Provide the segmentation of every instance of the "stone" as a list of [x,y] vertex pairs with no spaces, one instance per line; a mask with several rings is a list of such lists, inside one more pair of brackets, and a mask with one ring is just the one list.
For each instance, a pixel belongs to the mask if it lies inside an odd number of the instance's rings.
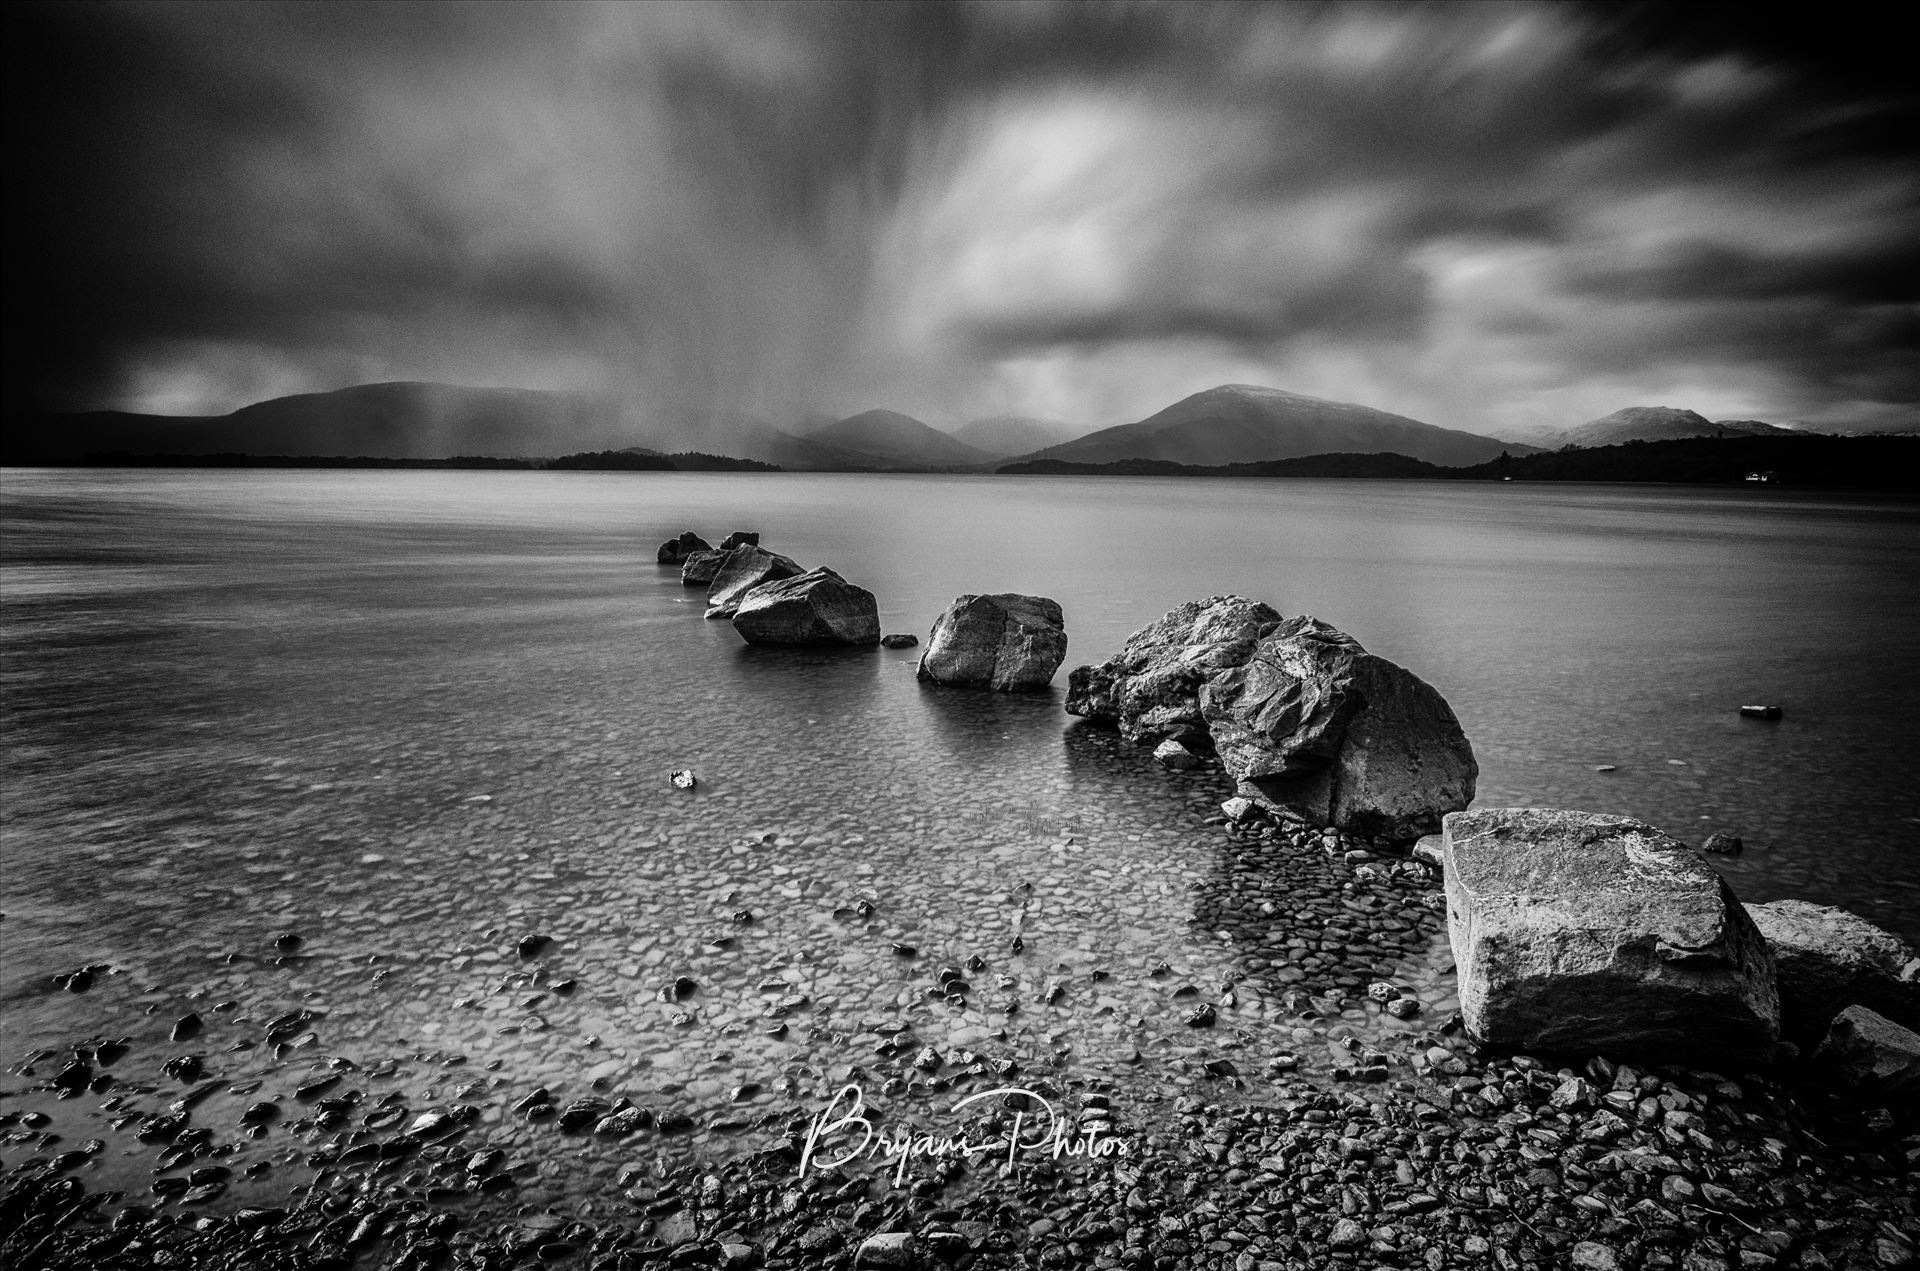
[[741,597],[732,618],[734,629],[750,644],[830,644],[873,645],[880,640],[877,600],[872,592],[847,582],[832,569],[824,567],[757,586]]
[[1920,1094],[1920,1034],[1888,1019],[1866,1007],[1853,1004],[1838,1014],[1811,1058],[1814,1067],[1838,1079],[1843,1085],[1879,1092],[1901,1092]]
[[1572,1247],[1569,1264],[1578,1271],[1620,1271],[1621,1265],[1614,1251],[1609,1246],[1593,1241],[1579,1241]]
[[715,551],[696,551],[688,556],[682,564],[682,585],[706,587],[710,586],[730,553]]
[[1406,840],[1437,831],[1442,814],[1469,806],[1477,778],[1477,762],[1455,715],[1440,694],[1409,671],[1369,653],[1350,637],[1313,617],[1285,618],[1269,607],[1234,595],[1186,603],[1130,637],[1119,654],[1101,665],[1078,667],[1070,674],[1067,712],[1114,725],[1134,743],[1156,745],[1171,739],[1196,750],[1212,749],[1243,795],[1316,823],[1356,834]]
[[1708,836],[1702,845],[1702,850],[1709,853],[1731,855],[1737,855],[1743,852],[1744,845],[1743,840],[1738,836],[1723,832],[1717,832]]
[[1195,770],[1205,765],[1204,757],[1188,747],[1185,743],[1170,738],[1160,743],[1153,752],[1153,758],[1164,767],[1174,770]]
[[719,547],[720,552],[729,552],[740,546],[758,546],[760,542],[760,534],[755,531],[734,531],[727,535],[722,541]]
[[951,686],[985,688],[1005,692],[1046,690],[1065,657],[1067,642],[1061,606],[1048,598],[1005,593],[959,596],[936,621],[917,671],[919,679]]
[[1552,809],[1510,808],[1451,813],[1444,820],[1442,849],[1450,942],[1458,970],[1461,1013],[1468,1032],[1484,1044],[1521,1049],[1642,1057],[1659,1062],[1768,1063],[1778,1039],[1779,1008],[1773,960],[1765,940],[1724,881],[1684,844],[1631,818]]
[[731,618],[747,593],[763,584],[793,577],[806,572],[790,558],[766,551],[754,545],[742,545],[729,552],[714,576],[708,592],[706,617],[710,619]]
[[1807,1049],[1824,1036],[1832,1019],[1845,1007],[1859,1004],[1908,1029],[1920,1030],[1920,955],[1902,939],[1843,909],[1793,899],[1745,906],[1747,912],[1771,946],[1777,969],[1783,1036]]
[[917,636],[904,633],[895,633],[883,636],[881,640],[882,646],[889,649],[900,649],[916,647],[919,642]]
[[1244,824],[1265,819],[1265,810],[1253,800],[1240,796],[1233,796],[1220,804],[1222,814],[1233,824]]
[[1442,838],[1437,834],[1423,836],[1416,841],[1411,850],[1411,857],[1437,871],[1442,870]]
[[919,1264],[919,1252],[912,1233],[890,1232],[867,1237],[858,1248],[854,1262],[855,1268],[913,1268]]
[[657,562],[661,564],[683,564],[692,554],[711,550],[711,545],[692,531],[685,531],[676,538],[664,542],[659,548],[657,554]]

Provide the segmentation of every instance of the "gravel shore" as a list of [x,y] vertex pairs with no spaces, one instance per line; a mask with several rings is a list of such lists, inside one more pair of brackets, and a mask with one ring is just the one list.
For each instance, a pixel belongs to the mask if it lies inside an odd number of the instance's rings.
[[[535,1089],[500,1071],[462,1085],[386,1089],[377,1078],[420,1056],[340,1056],[296,1087],[247,1090],[186,1063],[196,1025],[176,1025],[180,1045],[128,1057],[97,1037],[53,1042],[13,1067],[0,1120],[0,1263],[12,1268],[841,1267],[866,1266],[1216,1268],[1534,1267],[1623,1268],[1901,1267],[1915,1264],[1920,1126],[1912,1108],[1863,1104],[1796,1072],[1728,1073],[1615,1063],[1602,1056],[1483,1055],[1451,1020],[1447,967],[1421,980],[1439,919],[1430,872],[1387,848],[1296,825],[1218,825],[1221,863],[1196,903],[1194,922],[1228,931],[1249,951],[1227,983],[1171,986],[1165,1001],[1186,1022],[1193,1044],[1139,1058],[1131,1073],[1108,1077],[1041,1051],[923,1046],[907,1028],[843,1026],[871,1057],[788,1072],[726,1126],[728,1151],[677,1150],[725,1117],[611,1089]],[[933,1155],[822,1168],[807,1139],[834,1089],[859,1086],[885,1128],[1003,1143],[1046,1100],[1079,1142],[1104,1139],[1118,1150],[1098,1157],[1034,1148],[967,1159]],[[260,1006],[257,1045],[310,1055],[325,1047],[326,1021]],[[1095,985],[1030,976],[1021,993],[1028,1009],[1080,1000],[1097,1015]],[[1239,1000],[1254,997],[1290,1018],[1289,1029],[1235,1027]],[[962,968],[927,967],[931,1001],[965,995]],[[584,1200],[525,1202],[534,1184],[564,1193],[577,1171]],[[1033,1095],[993,1096],[952,1113],[965,1096],[1014,1086]],[[622,1161],[611,1181],[597,1176],[610,1146]]]

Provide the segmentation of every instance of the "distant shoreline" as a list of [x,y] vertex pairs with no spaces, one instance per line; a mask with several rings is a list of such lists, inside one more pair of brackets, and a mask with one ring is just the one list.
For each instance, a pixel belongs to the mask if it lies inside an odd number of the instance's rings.
[[[1034,459],[997,466],[818,469],[832,472],[1004,475],[1492,481],[1562,481],[1916,490],[1920,488],[1920,437],[1902,435],[1692,438],[1512,455],[1465,467],[1445,467],[1394,453],[1331,453],[1249,463],[1196,465],[1138,458],[1099,464]],[[7,455],[5,466],[239,469],[566,471],[710,471],[782,473],[790,470],[758,461],[694,452],[666,455],[605,451],[547,458],[460,456],[433,459],[366,456],[274,456],[228,452],[196,455],[146,454],[110,451],[79,457]]]

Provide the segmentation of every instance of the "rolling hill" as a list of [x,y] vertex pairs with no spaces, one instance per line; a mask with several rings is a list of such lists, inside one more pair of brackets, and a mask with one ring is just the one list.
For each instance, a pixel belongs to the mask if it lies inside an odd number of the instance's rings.
[[1504,451],[1530,450],[1475,434],[1442,428],[1368,407],[1252,385],[1225,385],[1192,395],[1139,422],[1109,428],[1027,455],[1023,459],[1097,463],[1139,458],[1197,465],[1225,465],[1339,452],[1391,452],[1437,464],[1459,466],[1495,459]]
[[419,382],[393,382],[272,399],[220,416],[177,417],[108,412],[43,417],[27,430],[9,429],[9,461],[63,462],[102,452],[179,455],[232,453],[273,456],[355,455],[382,458],[433,459],[456,455],[503,456],[597,450],[622,441],[618,416],[609,405],[579,395],[531,390],[474,388]]

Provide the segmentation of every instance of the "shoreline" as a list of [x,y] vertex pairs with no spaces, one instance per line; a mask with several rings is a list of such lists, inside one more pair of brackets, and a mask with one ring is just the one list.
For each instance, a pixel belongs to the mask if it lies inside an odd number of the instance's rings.
[[[291,1078],[238,1095],[279,1109],[216,1122],[235,1080],[110,1084],[57,1104],[58,1120],[34,1127],[9,1107],[0,1253],[20,1267],[159,1265],[333,1267],[564,1265],[613,1269],[664,1266],[1220,1267],[1425,1266],[1721,1267],[1911,1265],[1920,1148],[1913,1108],[1873,1108],[1790,1075],[1615,1066],[1602,1059],[1486,1055],[1428,1008],[1414,1030],[1375,1032],[1354,1025],[1379,1007],[1338,984],[1380,957],[1336,958],[1318,983],[1286,1000],[1299,1038],[1352,1054],[1347,1067],[1279,1053],[1238,1034],[1227,984],[1217,1024],[1194,1028],[1192,1053],[1140,1059],[1165,1096],[1130,1099],[1097,1074],[1031,1063],[1004,1079],[990,1066],[899,1044],[863,1065],[869,1091],[892,1106],[884,1128],[940,1130],[941,1109],[971,1092],[1018,1084],[1050,1093],[1075,1122],[1138,1147],[1100,1160],[1033,1154],[966,1167],[952,1157],[910,1161],[897,1188],[887,1160],[862,1170],[799,1168],[806,1128],[826,1104],[797,1088],[729,1132],[740,1153],[667,1165],[670,1140],[710,1129],[642,1094],[621,1124],[619,1103],[584,1080],[535,1104],[510,1071],[464,1092],[394,1100],[375,1075],[420,1057],[336,1055],[334,1075],[271,1099]],[[1432,936],[1426,867],[1306,827],[1216,825],[1224,850],[1254,876],[1346,878],[1333,893],[1386,934]],[[629,1163],[572,1204],[521,1203],[524,1186],[595,1166],[575,1148],[613,1140]],[[85,1187],[113,1153],[138,1166],[170,1160],[147,1197]],[[268,1028],[291,1061],[326,1050],[327,1020],[280,1017]],[[64,1071],[59,1053],[10,1074],[9,1103]],[[988,1099],[970,1124],[1001,1142],[1014,1112]],[[145,1046],[92,1074],[135,1077],[161,1057]],[[532,1148],[514,1148],[499,1127],[535,1114]],[[1221,908],[1271,903],[1231,881],[1216,899]],[[289,1160],[248,1176],[245,1162],[256,1143]]]

